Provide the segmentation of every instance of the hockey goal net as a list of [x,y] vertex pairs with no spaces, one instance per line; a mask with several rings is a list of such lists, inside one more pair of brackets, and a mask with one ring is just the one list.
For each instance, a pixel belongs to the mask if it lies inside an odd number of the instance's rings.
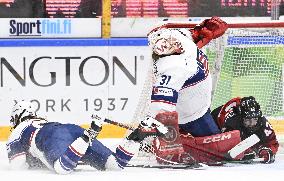
[[[241,96],[248,96],[253,95],[260,103],[264,115],[268,117],[277,135],[278,139],[282,145],[281,149],[283,154],[284,130],[284,107],[283,103],[284,95],[283,85],[284,67],[284,23],[248,23],[246,24],[229,24],[229,28],[225,35],[211,42],[203,48],[209,59],[210,70],[213,77],[212,105],[211,110],[223,104],[234,97]],[[153,67],[150,66],[143,88],[140,95],[140,100],[138,104],[133,118],[134,122],[143,119],[149,109],[152,87],[152,83],[155,79],[153,72]],[[191,24],[182,24],[181,27],[191,28],[196,25]]]
[[259,101],[264,115],[268,118],[272,125],[282,146],[282,151],[283,153],[284,131],[284,92],[283,88],[284,48],[284,23],[264,23],[256,24],[231,24],[225,36],[214,41],[213,41],[205,48],[210,61],[211,71],[213,78],[213,83],[214,87],[213,92],[212,109],[213,109],[223,104],[228,100],[234,97],[240,96],[240,97],[252,95]]

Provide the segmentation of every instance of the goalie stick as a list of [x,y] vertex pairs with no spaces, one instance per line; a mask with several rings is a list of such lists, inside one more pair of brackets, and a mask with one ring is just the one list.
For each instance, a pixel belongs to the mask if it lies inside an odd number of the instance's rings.
[[264,158],[253,158],[255,159],[242,160],[238,160],[226,161],[222,161],[222,163],[227,164],[227,163],[240,164],[255,164],[260,163],[264,161]]
[[195,163],[197,164],[188,164],[190,165],[184,164],[178,164],[170,165],[172,164],[166,165],[147,165],[143,164],[142,166],[142,164],[136,165],[130,165],[132,164],[125,166],[128,167],[132,167],[145,168],[149,168],[166,169],[182,169],[186,170],[187,169],[200,170],[204,170],[208,168],[209,166],[205,164],[199,163]]
[[[143,164],[129,164],[124,167],[143,168],[148,168],[165,169],[181,169],[185,170],[187,169],[200,170],[204,170],[208,168],[209,168],[209,166],[205,164],[199,163],[195,164],[188,164],[190,165],[184,164],[173,164],[163,165],[159,164],[153,165],[147,164],[149,165]],[[82,166],[87,165],[89,165],[83,162],[78,162],[78,165]]]
[[[223,161],[222,161],[211,163],[204,164],[202,163],[188,165],[184,164],[177,164],[159,165],[153,165],[147,164],[149,165],[143,164],[130,164],[126,165],[126,167],[147,168],[166,169],[176,169],[180,170],[184,169],[185,170],[189,169],[198,170],[204,170],[208,168],[210,166],[225,166],[229,164],[258,164],[264,161],[264,158],[254,158],[256,159],[242,160]],[[86,165],[86,164],[82,162],[78,162],[78,165]]]
[[264,162],[264,158],[254,158],[256,159],[242,160],[222,161],[213,163],[208,165],[201,163],[188,165],[184,164],[172,165],[171,164],[167,165],[146,165],[138,164],[136,165],[130,164],[125,167],[131,167],[148,168],[166,169],[181,169],[188,170],[186,169],[200,170],[204,170],[208,168],[210,166],[226,166],[226,164],[257,164],[262,162],[263,160]]
[[262,158],[252,158],[254,159],[240,160],[235,160],[225,161],[221,161],[213,163],[207,163],[208,166],[225,166],[229,165],[244,164],[257,164],[261,163],[266,159]]

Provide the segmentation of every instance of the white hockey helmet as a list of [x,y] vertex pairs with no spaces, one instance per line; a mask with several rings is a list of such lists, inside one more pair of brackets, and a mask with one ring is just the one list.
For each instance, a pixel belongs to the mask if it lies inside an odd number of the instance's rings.
[[32,116],[30,117],[36,116],[36,107],[29,101],[22,100],[22,101],[17,102],[12,109],[11,118],[10,122],[11,124],[14,128],[19,125],[19,124],[25,120],[24,118],[27,117]]
[[188,29],[182,28],[178,28],[180,29],[174,28],[166,28],[162,26],[152,30],[148,35],[148,39],[149,45],[153,52],[154,52],[158,55],[167,55],[175,53],[181,53],[184,51],[183,47],[182,42],[187,41],[188,38],[192,40],[191,35],[191,34]]
[[158,55],[169,55],[174,53],[178,51],[178,49],[181,49],[181,47],[178,40],[173,36],[173,31],[170,29],[165,28],[161,28],[151,32],[148,35],[148,39],[149,45],[153,52],[157,54]]

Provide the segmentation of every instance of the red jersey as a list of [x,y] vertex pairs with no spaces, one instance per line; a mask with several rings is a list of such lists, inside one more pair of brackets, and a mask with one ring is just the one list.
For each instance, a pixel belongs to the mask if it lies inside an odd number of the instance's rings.
[[266,147],[270,148],[273,152],[275,155],[278,150],[279,144],[277,140],[275,132],[270,124],[267,119],[263,116],[258,119],[259,123],[258,128],[254,131],[253,132],[247,129],[243,126],[242,121],[243,119],[239,113],[237,108],[241,101],[241,97],[237,97],[232,99],[225,104],[219,107],[212,111],[212,115],[217,124],[222,132],[225,132],[235,130],[239,130],[241,135],[241,139],[243,140],[247,138],[253,134],[255,134],[259,137],[260,141],[255,145],[251,148],[254,149],[258,149],[261,147]]

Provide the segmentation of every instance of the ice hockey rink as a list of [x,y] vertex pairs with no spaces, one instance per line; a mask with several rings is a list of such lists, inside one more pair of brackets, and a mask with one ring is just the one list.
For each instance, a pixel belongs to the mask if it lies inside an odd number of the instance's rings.
[[[155,27],[162,24],[174,22],[197,24],[202,22],[205,18],[218,15],[235,27],[228,30],[226,34],[208,46],[208,57],[212,59],[212,70],[214,81],[213,87],[216,94],[211,108],[218,107],[233,97],[253,95],[257,98],[272,117],[282,116],[280,122],[284,122],[284,13],[278,22],[275,17],[281,7],[272,6],[271,3],[280,3],[284,9],[284,0],[223,0],[219,1],[189,0],[91,0],[98,2],[104,2],[100,12],[91,12],[96,18],[73,18],[76,13],[80,13],[81,0],[44,0],[47,18],[0,18],[0,106],[1,110],[0,119],[0,140],[7,140],[10,128],[9,124],[11,108],[16,100],[28,99],[36,102],[40,111],[39,115],[45,118],[46,112],[48,120],[81,125],[89,124],[89,120],[93,110],[98,110],[123,123],[135,120],[131,115],[137,112],[135,108],[143,104],[139,102],[140,97],[144,96],[143,85],[148,80],[147,69],[152,62],[149,58],[151,54],[146,35]],[[273,164],[227,164],[223,166],[211,166],[204,170],[141,168],[128,167],[120,171],[100,171],[88,166],[79,165],[74,172],[68,175],[59,175],[49,170],[12,170],[9,166],[5,141],[0,141],[0,181],[151,181],[277,181],[284,180],[284,145],[279,151]],[[122,139],[100,139],[100,141],[113,150]],[[16,0],[0,0],[0,6],[11,7]],[[274,128],[281,127],[282,137],[284,134],[284,124],[275,124]],[[110,128],[107,134],[116,136]],[[274,25],[280,23],[283,25],[278,27]],[[152,94],[152,85],[150,81],[150,90]],[[8,131],[3,133],[1,128]],[[147,113],[146,109],[141,112]],[[272,16],[268,15],[268,10]]]
[[[275,163],[271,164],[232,164],[224,166],[212,166],[204,170],[185,170],[148,168],[127,168],[121,171],[99,171],[87,166],[78,166],[76,171],[68,175],[58,175],[51,171],[47,170],[21,170],[17,171],[9,169],[9,165],[6,152],[5,142],[0,142],[0,172],[1,180],[25,180],[58,181],[62,180],[75,181],[84,181],[88,180],[97,181],[107,180],[110,181],[114,180],[133,181],[147,181],[151,180],[168,181],[172,181],[176,180],[181,181],[185,180],[200,181],[218,180],[219,181],[223,180],[230,181],[234,180],[239,181],[253,180],[257,181],[264,180],[276,181],[284,179],[284,156],[282,153],[277,155]],[[110,148],[114,149],[121,139],[102,139],[101,141]]]

